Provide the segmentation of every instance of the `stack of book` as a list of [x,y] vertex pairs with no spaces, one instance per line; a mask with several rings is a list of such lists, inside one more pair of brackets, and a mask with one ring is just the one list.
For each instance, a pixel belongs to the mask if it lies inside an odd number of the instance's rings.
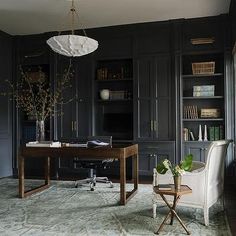
[[219,125],[221,126],[213,126],[209,127],[209,140],[212,141],[220,140],[224,139],[224,130],[223,125]]
[[193,97],[209,96],[214,96],[215,92],[215,85],[202,85],[200,86],[193,86]]
[[171,190],[172,189],[170,184],[159,184],[158,187],[159,190]]

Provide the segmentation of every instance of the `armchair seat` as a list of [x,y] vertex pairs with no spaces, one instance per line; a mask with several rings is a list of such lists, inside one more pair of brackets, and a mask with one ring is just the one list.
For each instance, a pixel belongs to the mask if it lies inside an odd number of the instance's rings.
[[[210,145],[207,152],[207,156],[206,163],[198,162],[193,162],[193,167],[191,172],[186,172],[182,177],[182,185],[188,185],[192,190],[192,194],[186,195],[181,198],[178,204],[184,206],[199,208],[203,209],[204,217],[204,221],[205,225],[209,225],[209,209],[212,205],[216,203],[218,199],[222,196],[223,192],[224,180],[224,165],[227,153],[227,149],[229,144],[232,140],[221,140],[217,141],[213,141]],[[153,186],[157,186],[158,184],[169,183],[173,183],[173,178],[172,173],[168,172],[164,175],[158,174],[155,168],[154,170],[153,181]],[[154,192],[153,195],[153,217],[156,218],[156,213],[157,205],[161,200]]]

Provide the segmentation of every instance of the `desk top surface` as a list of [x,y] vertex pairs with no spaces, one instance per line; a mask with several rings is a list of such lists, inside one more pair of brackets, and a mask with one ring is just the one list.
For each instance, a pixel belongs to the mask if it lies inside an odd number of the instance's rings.
[[29,157],[43,157],[47,156],[52,157],[57,157],[61,156],[66,157],[70,156],[71,157],[79,157],[80,155],[84,157],[103,158],[120,158],[125,157],[125,158],[138,154],[138,144],[115,144],[111,146],[107,146],[85,147],[65,147],[67,146],[59,147],[26,147],[24,146],[20,147],[20,156]]

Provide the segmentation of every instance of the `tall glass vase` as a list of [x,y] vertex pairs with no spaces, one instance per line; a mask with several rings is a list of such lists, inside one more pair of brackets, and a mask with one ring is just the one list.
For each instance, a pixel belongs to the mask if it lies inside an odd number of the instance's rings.
[[45,140],[45,125],[44,120],[36,120],[36,141],[40,142]]

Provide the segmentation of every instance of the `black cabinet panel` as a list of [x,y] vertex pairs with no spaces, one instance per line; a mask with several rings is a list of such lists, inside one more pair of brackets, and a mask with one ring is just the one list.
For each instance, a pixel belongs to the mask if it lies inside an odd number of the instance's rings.
[[192,154],[193,156],[193,160],[196,161],[206,162],[206,156],[207,148],[209,147],[210,143],[211,142],[185,142],[184,145],[184,156],[189,155],[187,154]]
[[138,117],[136,131],[137,132],[136,137],[139,139],[152,139],[153,133],[152,135],[153,127],[152,114],[152,110],[153,104],[151,99],[138,99],[137,103],[138,108],[138,112],[137,113]]
[[135,80],[135,94],[137,97],[135,103],[136,120],[135,125],[137,131],[135,135],[137,139],[162,140],[168,140],[172,139],[171,122],[172,118],[171,99],[172,94],[171,93],[171,58],[169,54],[158,54],[154,56],[142,56],[138,57],[135,61]]
[[38,35],[18,36],[15,37],[15,41],[17,53],[17,60],[18,64],[25,64],[29,65],[29,64],[33,65],[42,64],[48,64],[49,62],[49,53],[50,55],[49,47],[46,43],[46,42],[49,37],[48,35],[44,34],[38,34]]
[[168,159],[173,163],[175,159],[175,143],[173,142],[154,142],[150,143],[145,143],[139,144],[139,175],[144,176],[152,176],[153,174],[153,168],[155,168],[159,162],[165,159]]
[[[210,19],[202,18],[189,20],[185,20],[183,26],[183,50],[184,52],[191,51],[199,51],[212,50],[216,50],[223,49],[223,39],[224,35],[221,28],[220,17],[216,18],[212,18]],[[201,44],[195,45],[191,43],[191,39],[198,39],[201,38],[213,38],[214,42],[209,44]]]
[[137,54],[156,53],[165,52],[169,52],[170,48],[170,24],[166,23],[167,24],[149,23],[151,24],[142,25],[138,25],[136,29],[135,38],[135,53]]

